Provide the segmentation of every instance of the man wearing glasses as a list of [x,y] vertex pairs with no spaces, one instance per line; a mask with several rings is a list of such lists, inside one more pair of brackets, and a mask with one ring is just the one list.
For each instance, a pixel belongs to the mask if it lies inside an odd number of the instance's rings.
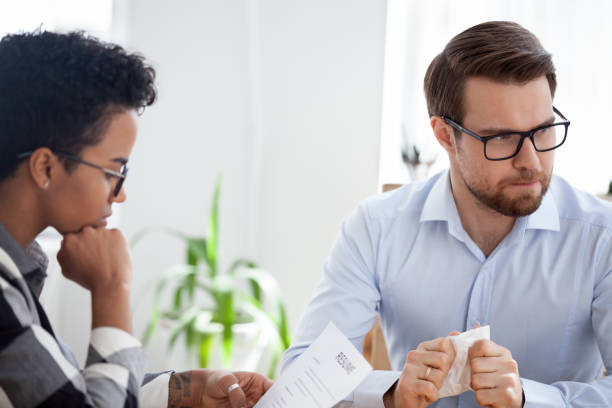
[[[331,320],[359,347],[376,316],[380,315],[393,371],[374,371],[339,407],[423,407],[435,403],[437,407],[597,407],[612,407],[612,209],[553,174],[554,150],[565,143],[570,123],[553,103],[557,82],[552,58],[533,34],[513,22],[489,22],[472,27],[452,39],[430,65],[425,76],[424,87],[433,134],[448,154],[451,168],[423,182],[407,185],[393,192],[366,200],[344,223],[324,269],[324,274],[284,360],[284,369],[301,354]],[[491,340],[477,341],[466,356],[471,372],[471,391],[441,399],[438,392],[456,356],[448,334],[490,324]]]

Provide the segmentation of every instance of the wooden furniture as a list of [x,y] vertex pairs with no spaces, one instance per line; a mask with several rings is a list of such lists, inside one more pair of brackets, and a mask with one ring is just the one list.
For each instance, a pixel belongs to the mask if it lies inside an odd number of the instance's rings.
[[391,370],[391,366],[384,337],[381,326],[379,317],[377,317],[374,324],[370,330],[366,335],[363,342],[363,354],[365,358],[370,364],[374,370]]

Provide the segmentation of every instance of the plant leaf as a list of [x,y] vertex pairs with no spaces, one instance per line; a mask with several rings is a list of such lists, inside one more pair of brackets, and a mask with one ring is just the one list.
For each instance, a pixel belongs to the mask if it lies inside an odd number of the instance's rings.
[[189,307],[180,317],[176,325],[172,331],[170,337],[168,347],[170,349],[172,348],[178,337],[181,333],[188,330],[193,323],[197,317],[199,311],[197,307]]
[[204,368],[208,367],[209,358],[213,343],[214,334],[210,333],[205,333],[201,335],[199,349],[199,358],[200,368]]
[[249,282],[253,296],[261,303],[262,301],[262,291],[261,287],[258,282],[254,279],[249,279]]
[[[246,268],[238,270],[236,276],[248,279],[251,281],[255,281],[265,295],[267,300],[272,304],[275,315],[270,315],[277,327],[278,334],[285,349],[289,347],[291,342],[286,311],[284,304],[282,300],[278,284],[274,277],[264,270],[257,268]],[[263,303],[262,300],[255,297],[259,303]],[[264,306],[259,305],[261,309],[265,310]]]
[[245,303],[241,305],[249,314],[253,316],[260,325],[269,339],[271,339],[274,343],[274,348],[272,352],[268,376],[272,379],[275,374],[280,355],[287,348],[284,344],[281,334],[278,329],[278,324],[274,317],[264,310],[259,302],[254,298],[248,295],[244,295],[239,298]]
[[215,187],[210,214],[206,246],[206,252],[210,270],[211,277],[215,277],[217,273],[217,261],[218,239],[218,219],[219,205],[220,191],[222,180],[222,176],[218,175]]
[[174,310],[180,310],[182,307],[182,294],[185,287],[183,286],[178,286],[175,291],[173,304],[174,306]]
[[253,280],[260,288],[260,290],[264,292],[267,298],[272,299],[280,299],[280,288],[275,278],[270,274],[264,270],[259,268],[243,268],[238,270],[234,273],[237,279]]
[[161,296],[169,282],[188,275],[188,274],[193,273],[193,268],[187,265],[175,265],[168,270],[162,277],[158,283],[154,297],[150,321],[143,337],[143,344],[147,345],[149,341],[154,335],[158,326],[160,315],[160,306]]
[[176,229],[170,227],[157,225],[158,226],[154,226],[146,227],[134,234],[130,240],[130,247],[134,248],[144,237],[153,233],[158,232],[164,233],[178,238],[183,240],[187,240],[188,238],[184,233]]
[[280,356],[282,354],[282,350],[281,350],[277,347],[273,352],[272,350],[272,355],[270,360],[270,364],[268,370],[267,376],[273,381],[276,375],[276,369],[279,362]]
[[[236,272],[242,269],[248,268],[253,269],[257,268],[257,266],[254,262],[247,259],[237,259],[232,265],[229,269],[228,274],[231,275],[236,275]],[[262,302],[262,289],[257,280],[249,279],[249,284],[251,288],[251,293],[258,301]]]
[[233,262],[231,266],[228,271],[228,274],[232,275],[240,268],[256,268],[257,266],[254,262],[248,259],[242,258],[240,258]]
[[208,310],[199,310],[196,319],[193,323],[193,328],[196,332],[201,333],[210,333],[209,325],[213,318],[213,313]]
[[218,276],[214,286],[224,288],[221,290],[217,289],[216,291],[217,307],[215,320],[223,325],[222,343],[223,349],[223,364],[225,368],[228,368],[231,363],[231,356],[233,345],[233,332],[232,327],[236,319],[233,296],[234,292],[231,285],[232,281],[227,278],[227,276]]
[[229,369],[231,365],[231,361],[233,345],[233,333],[232,324],[224,324],[223,339],[223,364],[224,368]]
[[277,305],[279,310],[280,320],[279,325],[278,323],[280,337],[282,343],[283,351],[289,348],[291,344],[291,337],[289,332],[288,321],[286,310],[284,304],[279,301]]
[[204,262],[208,264],[207,245],[206,239],[201,237],[192,237],[186,239],[187,247],[187,263],[190,265],[197,266],[200,262]]

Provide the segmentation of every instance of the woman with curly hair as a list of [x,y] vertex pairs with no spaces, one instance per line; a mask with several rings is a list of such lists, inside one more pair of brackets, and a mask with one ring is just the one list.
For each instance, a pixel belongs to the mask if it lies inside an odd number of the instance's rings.
[[[78,32],[63,34],[38,32],[8,35],[0,41],[0,406],[60,406],[133,407],[140,406],[222,406],[233,407],[252,406],[272,383],[260,374],[196,370],[179,373],[144,374],[144,354],[141,344],[133,335],[129,308],[132,270],[126,241],[119,230],[105,228],[114,204],[126,200],[123,184],[127,176],[127,164],[137,133],[137,114],[156,100],[155,71],[142,57]],[[38,299],[46,276],[47,258],[34,238],[49,225],[64,235],[58,257],[63,275],[91,292],[92,328],[87,361],[84,369],[79,368],[73,355],[56,335]]]

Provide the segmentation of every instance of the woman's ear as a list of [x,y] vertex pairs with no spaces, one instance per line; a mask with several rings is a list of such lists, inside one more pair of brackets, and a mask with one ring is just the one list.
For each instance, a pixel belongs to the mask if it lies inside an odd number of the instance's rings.
[[433,131],[436,138],[440,144],[448,153],[450,157],[454,156],[456,153],[456,141],[454,131],[452,127],[446,123],[446,122],[442,117],[438,116],[432,116],[430,122]]
[[35,184],[40,188],[47,190],[53,182],[53,178],[57,179],[59,169],[58,166],[62,165],[55,154],[50,149],[45,147],[42,147],[35,150],[29,158],[28,165],[29,172]]

